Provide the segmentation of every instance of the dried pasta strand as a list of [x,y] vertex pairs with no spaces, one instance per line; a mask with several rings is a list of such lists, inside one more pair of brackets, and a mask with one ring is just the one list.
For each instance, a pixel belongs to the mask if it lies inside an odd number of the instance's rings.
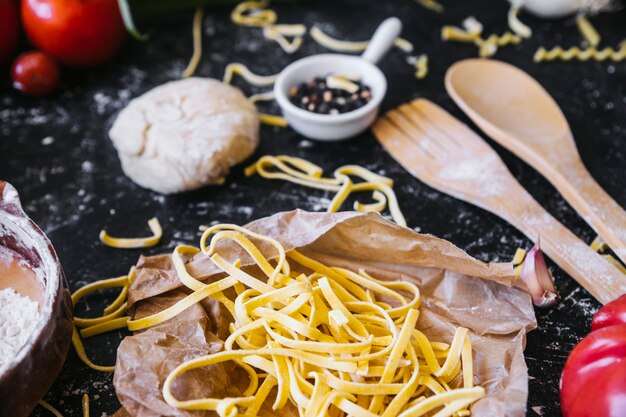
[[590,245],[591,249],[592,249],[597,252],[601,252],[605,251],[608,247],[608,246],[602,237],[598,236],[596,236]]
[[277,74],[273,75],[264,76],[255,74],[250,71],[246,66],[240,63],[231,63],[227,65],[223,79],[223,82],[230,84],[234,76],[235,75],[239,75],[246,81],[252,85],[257,86],[264,86],[273,85],[277,77]]
[[425,54],[421,54],[416,60],[414,66],[415,64],[415,77],[418,79],[423,79],[427,76],[429,68],[428,67],[429,60],[427,55]]
[[[364,51],[367,47],[370,41],[346,41],[334,38],[324,32],[317,26],[313,26],[309,32],[310,35],[313,40],[320,45],[328,49],[339,52],[351,52],[356,53]],[[394,46],[403,51],[409,53],[413,51],[413,44],[404,38],[398,38],[394,40]]]
[[116,366],[102,366],[94,364],[87,356],[85,349],[79,334],[75,326],[74,327],[72,337],[72,343],[79,359],[89,367],[95,370],[103,372],[114,372]]
[[621,262],[611,255],[601,255],[605,258],[615,266],[623,273],[626,274],[626,266],[624,266]]
[[127,303],[123,302],[115,311],[96,318],[88,318],[74,317],[74,323],[77,327],[84,328],[98,325],[120,317],[126,312],[127,307]]
[[473,42],[480,36],[480,33],[471,33],[459,28],[452,26],[443,26],[441,33],[441,37],[443,41]]
[[600,35],[585,15],[580,14],[576,20],[577,27],[580,33],[589,47],[596,47],[600,44],[601,40],[601,36]]
[[432,10],[436,12],[441,13],[444,11],[444,7],[441,4],[434,0],[416,0],[420,5],[428,9]]
[[46,410],[50,412],[56,417],[63,417],[63,414],[58,410],[46,401],[42,399],[43,400],[39,400],[39,405],[46,409]]
[[90,415],[89,402],[89,398],[88,394],[83,394],[82,401],[83,417],[89,417]]
[[598,49],[591,47],[583,49],[576,47],[565,49],[559,46],[555,47],[551,49],[547,49],[542,47],[537,50],[534,56],[534,62],[546,62],[558,60],[563,61],[568,61],[572,60],[585,61],[591,60],[600,61],[610,60],[616,62],[623,61],[626,57],[626,40],[620,44],[618,50],[611,47],[606,47],[602,49]]
[[[281,179],[302,185],[337,192],[328,208],[328,212],[334,212],[339,210],[342,204],[352,192],[369,191],[377,191],[385,195],[393,219],[398,225],[406,226],[406,221],[401,211],[395,194],[392,188],[393,182],[388,178],[373,173],[359,166],[349,165],[338,168],[334,174],[334,178],[321,178],[321,170],[317,171],[315,176],[310,175],[306,172],[294,170],[286,165],[280,160],[286,156],[275,157],[266,155],[245,170],[246,177],[257,174],[269,179]],[[375,207],[380,207],[380,204],[376,206],[364,206],[357,204],[355,209],[361,208],[368,211]],[[364,182],[352,183],[350,176],[360,177]],[[278,168],[278,172],[267,171],[267,167]],[[304,160],[300,160],[299,165],[311,164]],[[291,162],[300,159],[290,157]]]
[[105,315],[110,314],[114,312],[124,303],[127,298],[129,289],[129,284],[127,284],[122,287],[122,289],[114,301],[108,306],[104,309],[104,313]]
[[[38,401],[38,404],[54,415],[56,417],[63,417],[63,414],[58,410],[46,401],[42,399]],[[89,398],[88,394],[83,394],[82,401],[82,405],[83,417],[90,417],[89,402]]]
[[526,255],[526,250],[525,250],[521,248],[517,248],[513,258],[511,262],[514,265],[521,265]]
[[402,38],[396,38],[394,41],[394,46],[406,53],[412,53],[414,49],[414,47],[412,43],[406,39]]
[[256,103],[260,101],[273,101],[275,98],[275,94],[273,90],[271,90],[266,92],[252,95],[253,96],[248,97],[248,100],[252,103]]
[[277,15],[273,10],[265,9],[269,3],[269,1],[262,0],[264,1],[245,1],[238,4],[231,13],[231,20],[236,24],[246,26],[264,26],[274,24],[277,19]]
[[286,119],[284,117],[276,115],[266,114],[260,113],[259,115],[259,119],[262,123],[270,126],[281,127],[288,127],[288,123]]
[[489,57],[493,56],[499,47],[501,47],[513,44],[518,44],[522,41],[520,37],[510,32],[506,32],[501,35],[492,34],[485,39],[480,38],[475,42],[479,49],[479,55],[482,57]]
[[519,20],[519,14],[520,10],[521,10],[519,6],[511,6],[508,13],[508,25],[512,32],[519,36],[523,38],[530,38],[532,35],[532,30],[525,24]]
[[[340,410],[356,417],[375,417],[420,416],[430,413],[439,416],[468,415],[468,405],[485,395],[483,387],[473,387],[473,373],[471,343],[467,329],[458,328],[451,344],[431,342],[415,328],[419,314],[419,291],[413,283],[376,280],[362,271],[358,273],[340,268],[328,267],[295,251],[287,253],[290,259],[313,272],[308,276],[292,270],[284,259],[285,251],[275,240],[234,225],[218,225],[205,229],[200,244],[202,252],[227,274],[223,280],[235,279],[249,288],[239,292],[234,302],[234,321],[230,327],[231,334],[225,342],[223,351],[190,360],[181,364],[168,375],[163,387],[163,396],[170,406],[186,410],[212,410],[223,416],[256,415],[272,389],[278,387],[273,408],[278,412],[289,400],[306,416],[322,416],[329,410]],[[170,392],[174,381],[184,373],[200,367],[232,360],[250,375],[249,385],[240,398],[204,398],[179,400]],[[217,243],[225,239],[233,240],[249,254],[267,278],[267,285],[243,272],[219,256]],[[278,249],[280,259],[274,268],[250,239],[261,239]],[[433,356],[434,349],[445,350],[441,367],[437,358],[432,359],[435,368],[419,365],[417,352]],[[181,271],[179,275],[199,292],[208,287]],[[397,301],[401,307],[393,307],[376,301],[376,293]],[[463,370],[463,388],[451,388],[448,384]],[[403,294],[410,287],[416,295],[413,301],[407,300]],[[308,172],[319,172],[308,164],[293,163]],[[395,323],[389,314],[397,312]]]
[[202,29],[203,9],[200,5],[196,10],[194,15],[193,24],[192,34],[193,40],[193,53],[188,64],[186,68],[182,74],[182,78],[187,78],[192,76],[195,72],[200,61],[202,53]]
[[158,219],[156,217],[148,220],[148,225],[154,235],[149,237],[139,238],[119,238],[110,236],[104,229],[101,231],[99,236],[102,243],[110,247],[124,249],[144,248],[157,245],[162,237],[163,231]]
[[367,47],[369,41],[345,41],[333,38],[324,32],[317,26],[313,26],[310,30],[310,35],[315,42],[328,49],[341,52],[363,52]]
[[[124,327],[135,330],[151,327],[170,319],[207,297],[212,297],[226,306],[234,317],[223,351],[190,360],[181,364],[168,375],[163,387],[163,396],[170,406],[186,410],[212,410],[223,416],[256,416],[273,389],[278,388],[273,407],[277,412],[290,401],[306,416],[319,417],[331,409],[331,415],[342,412],[358,417],[408,417],[430,415],[445,417],[469,415],[468,406],[485,395],[483,387],[474,387],[471,340],[467,329],[458,328],[451,343],[432,342],[415,327],[419,316],[420,290],[411,282],[378,280],[362,270],[355,272],[342,268],[326,266],[293,250],[289,252],[276,240],[235,225],[219,224],[204,228],[199,248],[180,245],[173,250],[172,261],[181,283],[193,292],[172,306],[151,316],[135,320],[125,317],[103,320],[80,331],[85,337]],[[248,373],[249,382],[241,397],[178,400],[171,392],[172,383],[183,373],[200,367],[231,361]],[[322,169],[307,161],[287,156],[265,158],[264,163],[276,164],[299,180],[318,181],[339,189],[373,190],[379,201],[390,196],[383,191],[393,186],[391,180],[357,166],[344,166],[335,171],[335,179],[324,179]],[[205,255],[227,276],[208,285],[187,272],[183,255],[196,256]],[[240,270],[241,261],[231,263],[220,256],[218,243],[225,240],[235,242],[250,256],[266,279],[260,279]],[[73,302],[98,289],[129,285],[134,279],[134,269],[129,275],[86,285],[74,294]],[[74,327],[72,339],[78,357],[95,370],[111,371],[115,368],[95,365],[87,358],[78,330]],[[272,263],[259,248],[257,241],[273,246]],[[312,272],[308,276],[291,267],[287,258]],[[237,288],[235,301],[223,295],[227,288]],[[452,382],[462,371],[462,388],[451,387]],[[356,175],[367,182],[352,185],[349,175]],[[260,160],[253,172],[266,172]],[[84,410],[88,408],[88,399],[83,398]],[[418,358],[424,357],[426,365],[421,366]],[[386,302],[377,301],[377,297],[384,297]]]
[[123,317],[119,317],[114,319],[110,319],[104,322],[100,323],[84,328],[80,330],[80,334],[83,339],[109,332],[114,330],[123,329],[127,328],[130,317],[125,316]]
[[355,211],[368,212],[372,211],[377,212],[384,210],[387,204],[387,200],[385,194],[378,190],[374,190],[372,197],[377,203],[364,204],[358,201],[355,201],[353,207]]
[[501,35],[493,34],[486,37],[482,37],[483,25],[471,16],[463,21],[464,29],[453,26],[443,26],[441,34],[443,41],[454,41],[468,43],[474,43],[479,49],[479,57],[491,57],[496,53],[499,47],[503,47],[512,44],[517,44],[521,42],[522,38],[514,33],[506,32]]
[[[306,32],[306,27],[301,24],[290,25],[284,24],[277,25],[268,25],[263,28],[263,36],[268,39],[276,41],[281,48],[288,54],[291,54],[297,51],[301,46],[303,42],[303,36]],[[292,36],[293,38],[290,42],[285,36]]]
[[330,75],[326,77],[326,83],[329,88],[334,89],[338,89],[346,91],[349,93],[356,93],[359,89],[359,85],[343,77],[339,76]]
[[76,291],[71,295],[72,304],[75,306],[80,300],[89,294],[96,291],[103,289],[121,287],[128,285],[129,281],[129,275],[125,275],[119,277],[102,280],[87,284]]

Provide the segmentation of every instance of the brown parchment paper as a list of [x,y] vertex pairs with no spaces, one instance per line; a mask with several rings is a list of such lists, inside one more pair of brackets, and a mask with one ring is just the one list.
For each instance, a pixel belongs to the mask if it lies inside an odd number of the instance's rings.
[[[473,258],[449,242],[399,226],[386,220],[377,213],[313,213],[297,210],[258,220],[248,225],[250,229],[274,237],[288,250],[295,248],[318,261],[355,270],[364,268],[379,279],[411,280],[421,288],[422,304],[418,326],[431,340],[450,342],[457,326],[464,326],[471,330],[474,359],[475,383],[485,387],[489,395],[472,406],[472,415],[476,417],[525,417],[528,386],[528,376],[523,354],[526,332],[537,327],[530,296],[516,287],[509,263],[484,263]],[[176,410],[168,405],[162,397],[162,383],[171,370],[184,361],[221,350],[232,316],[218,302],[208,299],[167,322],[125,338],[119,347],[113,384],[123,408],[115,416],[157,417],[164,416],[189,417],[214,416],[213,412]],[[137,318],[162,310],[186,295],[188,291],[181,287],[169,255],[139,258],[135,281],[129,290],[129,304],[132,317]],[[179,398],[239,396],[247,383],[245,375],[236,366],[226,363],[192,371],[179,378],[173,392]],[[211,283],[224,276],[204,255],[198,254],[186,262],[188,272]],[[257,273],[246,253],[227,241],[219,250],[228,260],[242,259],[242,265],[250,273]],[[269,405],[261,410],[264,415],[297,416],[297,409],[290,407],[274,413]],[[260,249],[269,257],[276,256],[271,248],[260,245]]]

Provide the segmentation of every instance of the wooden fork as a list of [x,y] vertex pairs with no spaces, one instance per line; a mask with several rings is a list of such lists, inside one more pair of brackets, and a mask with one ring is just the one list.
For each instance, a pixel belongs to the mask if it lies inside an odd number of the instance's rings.
[[498,155],[484,140],[465,125],[433,103],[424,99],[418,99],[392,110],[380,117],[373,127],[373,132],[384,147],[400,164],[419,180],[436,189],[476,205],[497,215],[513,225],[534,242],[541,236],[542,250],[604,305],[626,292],[626,276],[607,260],[598,254],[548,213],[514,178]]

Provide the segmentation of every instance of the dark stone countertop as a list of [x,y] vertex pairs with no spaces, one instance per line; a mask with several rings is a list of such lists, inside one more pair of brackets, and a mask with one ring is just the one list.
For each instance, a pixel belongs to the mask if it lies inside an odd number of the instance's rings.
[[[283,182],[244,177],[240,166],[235,168],[224,186],[168,197],[141,189],[124,176],[106,132],[117,112],[134,97],[159,84],[179,77],[191,53],[192,10],[145,24],[152,36],[146,44],[129,40],[114,60],[94,70],[66,72],[63,91],[45,99],[28,99],[6,89],[0,94],[0,176],[19,189],[25,209],[50,237],[57,250],[72,290],[90,281],[124,274],[140,253],[153,254],[169,251],[178,243],[197,243],[197,226],[215,221],[244,224],[251,220],[298,207],[309,210],[323,210],[331,195]],[[571,124],[581,155],[589,171],[619,204],[626,207],[624,184],[626,153],[626,64],[607,62],[533,64],[532,57],[538,45],[575,45],[581,41],[572,19],[544,22],[524,14],[522,19],[533,27],[535,36],[519,45],[501,49],[495,57],[518,65],[540,81],[557,100]],[[491,33],[506,30],[507,3],[503,1],[449,2],[445,14],[436,14],[409,0],[379,1],[350,1],[334,2],[275,3],[280,22],[319,24],[328,32],[345,39],[366,40],[384,17],[399,15],[405,24],[403,36],[415,44],[416,52],[430,55],[430,73],[425,80],[416,80],[404,54],[395,50],[381,64],[391,83],[382,109],[388,109],[416,97],[427,97],[467,121],[445,92],[442,77],[451,63],[478,54],[474,45],[440,42],[440,29],[443,24],[458,24],[469,15],[475,15]],[[410,227],[448,239],[484,261],[509,261],[517,247],[530,247],[530,242],[519,232],[495,216],[429,188],[410,176],[378,145],[371,132],[341,143],[318,143],[306,140],[288,129],[263,127],[261,144],[254,156],[282,153],[304,157],[331,172],[341,164],[356,163],[394,178],[400,203]],[[537,313],[540,328],[528,335],[526,354],[530,375],[529,416],[558,416],[558,379],[568,352],[589,329],[589,319],[600,305],[558,268],[553,268],[563,300],[554,308]],[[290,57],[260,35],[260,29],[234,26],[229,19],[230,7],[208,8],[204,20],[204,52],[197,75],[221,78],[227,62],[242,61],[261,74],[275,73],[292,60],[325,50],[308,38],[300,51]],[[64,369],[46,398],[69,416],[79,416],[82,393],[90,393],[92,416],[111,415],[118,407],[110,376],[90,370],[71,352]],[[520,160],[490,141],[514,174],[541,204],[585,241],[590,242],[596,235],[548,183]],[[162,245],[143,251],[123,251],[102,247],[97,234],[105,225],[112,234],[142,235],[147,229],[145,222],[154,215],[160,219],[165,231]],[[615,45],[625,37],[626,12],[620,11],[593,19],[608,45]],[[113,363],[122,332],[90,339],[86,346],[95,362],[105,364]],[[95,314],[114,294],[91,298],[85,308]],[[248,94],[259,91],[238,80],[237,84]],[[277,111],[276,107],[261,105],[265,111]],[[47,415],[39,409],[33,415]]]

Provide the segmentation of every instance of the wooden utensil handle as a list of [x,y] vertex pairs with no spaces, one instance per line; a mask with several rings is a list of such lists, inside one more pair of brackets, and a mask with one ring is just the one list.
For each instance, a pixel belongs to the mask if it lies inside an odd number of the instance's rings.
[[501,216],[515,226],[534,242],[540,239],[542,250],[566,272],[603,304],[610,302],[626,292],[626,275],[622,273],[612,264],[592,249],[554,218],[542,207],[520,186],[515,192],[516,198],[499,202]]
[[599,185],[592,177],[579,159],[569,163],[567,167],[559,169],[562,180],[558,178],[552,181],[562,195],[576,210],[579,214],[604,240],[621,260],[626,263],[626,211],[615,202]]

